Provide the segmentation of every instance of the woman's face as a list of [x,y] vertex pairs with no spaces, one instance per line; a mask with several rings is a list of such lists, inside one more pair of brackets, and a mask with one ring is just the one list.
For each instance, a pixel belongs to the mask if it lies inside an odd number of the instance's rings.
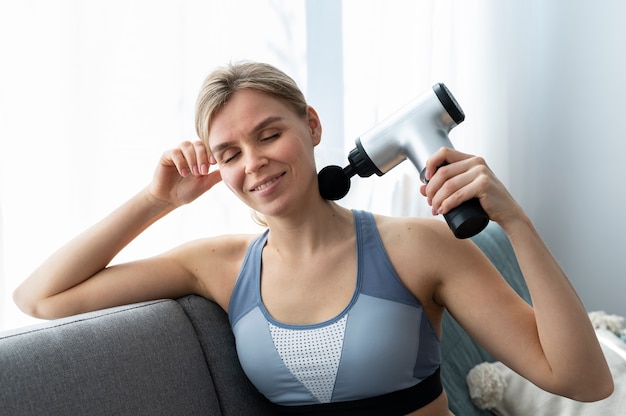
[[269,216],[287,213],[291,209],[298,209],[298,203],[307,203],[306,196],[312,196],[311,191],[318,192],[317,179],[313,148],[321,141],[321,126],[318,116],[310,107],[306,117],[299,116],[282,102],[270,95],[251,90],[240,90],[235,93],[223,108],[213,116],[208,141],[210,149],[218,164],[222,179],[231,190],[247,205],[265,215]]

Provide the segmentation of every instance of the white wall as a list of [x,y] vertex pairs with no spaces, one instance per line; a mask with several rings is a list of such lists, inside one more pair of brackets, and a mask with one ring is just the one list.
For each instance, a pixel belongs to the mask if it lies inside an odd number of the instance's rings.
[[511,2],[499,12],[502,46],[500,64],[507,74],[507,98],[508,128],[510,189],[528,211],[549,246],[574,283],[589,310],[605,310],[609,313],[626,315],[626,245],[623,240],[626,233],[626,135],[620,122],[624,117],[626,89],[626,49],[623,44],[626,37],[626,3],[618,0],[588,1],[535,1]]

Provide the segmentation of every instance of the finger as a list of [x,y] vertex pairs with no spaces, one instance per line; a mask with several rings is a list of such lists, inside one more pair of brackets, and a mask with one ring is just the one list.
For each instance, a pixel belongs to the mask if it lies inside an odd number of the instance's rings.
[[426,186],[426,195],[428,203],[432,208],[433,215],[438,214],[443,203],[447,199],[461,188],[469,183],[469,179],[464,175],[458,175],[451,177],[447,176],[443,167],[438,170]]
[[476,196],[477,190],[471,174],[467,172],[456,176],[446,181],[433,196],[431,200],[433,214],[444,214],[463,203],[463,202]]
[[443,148],[435,154],[433,158],[429,159],[429,162],[437,162],[443,160],[442,164],[435,168],[435,170],[430,176],[427,182],[426,192],[435,193],[448,179],[479,166],[487,167],[485,160],[481,157],[470,155],[451,149]]
[[[453,164],[447,164],[439,167],[433,174],[428,181],[425,188],[426,196],[432,200],[434,199],[436,194],[442,192],[442,187],[450,180],[456,176],[462,174],[465,170],[458,162]],[[449,182],[447,185],[448,190],[453,184]]]
[[430,156],[426,163],[425,170],[426,168],[425,178],[428,183],[441,166],[454,163],[466,159],[473,157],[473,155],[463,153],[455,149],[446,147],[442,147],[436,152]]
[[[421,186],[420,184],[419,192],[425,197],[427,197],[428,196],[426,190],[426,186],[427,185],[423,184]],[[429,203],[430,205],[430,202]]]
[[210,161],[210,157],[206,147],[203,142],[198,140],[198,141],[193,142],[194,149],[196,154],[196,166],[195,170],[197,170],[197,174],[203,175],[207,175],[209,172]]
[[221,174],[219,170],[216,170],[211,172],[206,175],[204,175],[202,179],[204,180],[205,186],[207,190],[211,188],[222,180]]
[[204,175],[199,175],[192,177],[190,181],[195,189],[193,192],[194,195],[193,198],[194,199],[203,194],[209,190],[218,183],[222,180],[220,170],[216,170]]
[[165,152],[162,156],[161,163],[165,166],[174,166],[177,170],[180,176],[186,177],[191,171],[189,168],[187,161],[180,148],[175,148]]
[[183,141],[179,146],[181,153],[185,160],[186,166],[182,166],[181,175],[183,170],[188,169],[189,172],[195,175],[199,175],[199,171],[197,158],[196,147],[194,143],[190,141]]

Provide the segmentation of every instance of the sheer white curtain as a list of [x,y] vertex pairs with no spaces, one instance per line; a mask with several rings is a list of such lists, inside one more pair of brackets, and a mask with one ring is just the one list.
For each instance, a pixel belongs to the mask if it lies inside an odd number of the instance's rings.
[[[0,156],[0,207],[2,213],[0,255],[0,329],[32,322],[14,307],[10,297],[13,288],[54,249],[102,217],[147,184],[161,152],[185,139],[194,139],[193,107],[200,82],[211,68],[232,60],[251,59],[272,62],[293,76],[322,117],[324,136],[318,151],[319,168],[327,164],[344,164],[357,136],[438,81],[446,83],[467,112],[467,120],[453,132],[455,145],[462,150],[484,154],[507,121],[485,123],[489,100],[481,94],[481,83],[498,71],[486,71],[494,42],[490,36],[496,0],[468,3],[461,0],[342,0],[228,0],[103,0],[84,2],[68,0],[0,2]],[[189,239],[226,232],[257,232],[247,209],[221,185],[217,189],[159,222],[136,240],[119,256],[121,260],[154,254]],[[396,215],[424,215],[428,210],[418,192],[419,181],[412,167],[406,162],[380,178],[354,178],[351,193],[339,203]],[[505,90],[493,89],[490,94],[504,94]]]
[[[10,295],[14,287],[37,265],[61,244],[99,219],[146,185],[162,152],[183,140],[196,138],[193,122],[195,97],[203,78],[215,66],[242,59],[269,61],[292,75],[301,86],[306,87],[306,47],[304,1],[272,0],[226,1],[214,0],[164,1],[156,0],[40,1],[26,0],[0,3],[0,138],[0,204],[2,211],[0,264],[2,273],[0,311],[1,328],[31,322],[13,306]],[[220,184],[215,191],[164,219],[144,234],[120,255],[120,259],[151,255],[193,238],[230,231],[237,232],[258,230],[247,209]]]

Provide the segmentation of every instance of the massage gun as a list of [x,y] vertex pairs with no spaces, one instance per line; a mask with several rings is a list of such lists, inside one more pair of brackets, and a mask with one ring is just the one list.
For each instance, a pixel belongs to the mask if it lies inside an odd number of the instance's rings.
[[[356,174],[362,177],[368,177],[375,173],[380,177],[406,159],[409,159],[419,172],[421,181],[425,183],[425,167],[427,159],[441,147],[453,147],[448,136],[449,131],[464,120],[465,114],[453,96],[444,84],[438,83],[430,90],[408,104],[357,139],[355,148],[348,155],[349,165],[343,168],[333,165],[324,168],[318,173],[320,194],[327,200],[336,200],[343,198],[350,190],[350,178]],[[472,237],[484,229],[490,220],[476,197],[463,203],[443,216],[456,237],[461,239]]]

